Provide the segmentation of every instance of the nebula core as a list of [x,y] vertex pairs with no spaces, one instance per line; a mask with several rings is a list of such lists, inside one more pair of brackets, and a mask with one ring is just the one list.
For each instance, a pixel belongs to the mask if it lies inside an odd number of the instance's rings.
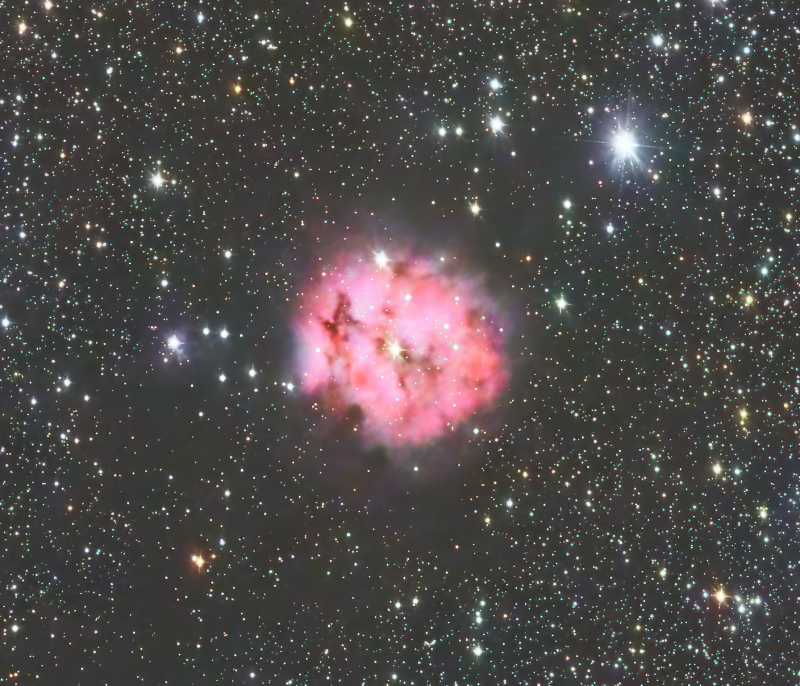
[[355,405],[361,418],[356,428],[367,442],[394,447],[426,443],[447,433],[489,404],[505,387],[508,377],[497,306],[472,277],[446,274],[433,260],[407,257],[393,262],[381,252],[377,256],[365,255],[342,259],[343,267],[316,274],[305,286],[300,311],[293,322],[298,343],[295,362],[304,393],[319,395],[338,414],[350,413]]

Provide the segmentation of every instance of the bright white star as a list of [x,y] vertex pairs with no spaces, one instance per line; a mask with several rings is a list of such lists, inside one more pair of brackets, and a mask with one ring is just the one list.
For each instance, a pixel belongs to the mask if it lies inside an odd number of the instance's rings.
[[503,121],[499,117],[495,117],[491,119],[490,124],[491,130],[496,133],[502,130],[505,125]]
[[556,302],[557,307],[561,310],[562,310],[566,307],[567,303],[563,296],[561,296]]
[[375,262],[381,270],[387,266],[389,260],[384,251],[380,251],[382,252],[375,254]]
[[388,347],[389,352],[393,357],[397,357],[402,351],[401,347],[397,341],[393,341]]
[[629,131],[621,131],[617,133],[614,143],[621,155],[626,157],[633,156],[633,149],[636,145],[635,141]]
[[503,87],[502,86],[502,85],[497,78],[495,78],[490,81],[490,87],[494,90],[498,90]]
[[156,188],[160,187],[164,182],[164,180],[159,171],[152,177],[151,181]]
[[171,349],[176,350],[182,345],[182,341],[175,335],[172,335],[168,340],[168,345]]

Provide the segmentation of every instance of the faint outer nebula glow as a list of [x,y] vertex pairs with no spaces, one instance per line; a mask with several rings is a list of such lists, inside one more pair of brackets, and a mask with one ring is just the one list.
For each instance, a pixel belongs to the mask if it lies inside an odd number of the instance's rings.
[[425,443],[453,430],[456,426],[489,405],[506,386],[507,369],[502,349],[502,330],[497,320],[497,307],[472,277],[447,275],[432,261],[418,258],[390,259],[381,251],[374,259],[364,254],[340,261],[344,264],[308,281],[294,325],[298,342],[295,363],[305,393],[323,397],[327,406],[340,416],[359,417],[355,428],[367,442],[395,446]]

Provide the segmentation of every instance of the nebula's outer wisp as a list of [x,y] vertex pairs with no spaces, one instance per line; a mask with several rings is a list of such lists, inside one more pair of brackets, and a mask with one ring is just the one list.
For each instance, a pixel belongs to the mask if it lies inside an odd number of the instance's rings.
[[357,405],[363,418],[358,429],[367,441],[392,447],[424,443],[448,433],[496,397],[505,387],[507,375],[495,305],[475,281],[465,276],[446,276],[434,262],[409,258],[395,262],[362,254],[338,269],[318,274],[306,284],[299,313],[294,322],[297,341],[296,369],[305,392],[322,396],[327,404],[342,414]]

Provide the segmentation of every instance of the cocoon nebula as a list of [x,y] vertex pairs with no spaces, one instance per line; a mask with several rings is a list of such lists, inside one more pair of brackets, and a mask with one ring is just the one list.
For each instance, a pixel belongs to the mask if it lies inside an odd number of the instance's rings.
[[508,375],[502,349],[502,333],[492,300],[469,275],[447,275],[434,261],[409,257],[395,261],[381,253],[343,258],[339,268],[316,275],[305,285],[302,305],[294,322],[297,344],[295,362],[304,392],[318,396],[334,412],[358,418],[355,428],[370,443],[381,443],[391,447],[424,443],[444,435],[492,401],[504,389]]

